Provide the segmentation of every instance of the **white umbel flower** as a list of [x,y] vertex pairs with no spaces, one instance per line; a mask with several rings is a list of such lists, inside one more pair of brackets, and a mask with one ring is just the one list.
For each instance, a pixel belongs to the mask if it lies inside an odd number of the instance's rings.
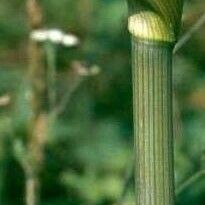
[[75,35],[71,34],[67,34],[58,29],[51,29],[47,30],[43,29],[39,29],[31,32],[30,39],[37,42],[42,42],[49,41],[55,44],[60,44],[66,47],[70,47],[77,46],[79,44],[79,40]]
[[67,47],[75,46],[79,44],[79,39],[75,36],[71,34],[68,34],[64,35],[62,40],[62,44]]
[[49,40],[55,44],[63,43],[62,42],[62,40],[64,36],[64,34],[61,30],[55,29],[50,29],[52,30],[48,30],[47,33],[47,40]]

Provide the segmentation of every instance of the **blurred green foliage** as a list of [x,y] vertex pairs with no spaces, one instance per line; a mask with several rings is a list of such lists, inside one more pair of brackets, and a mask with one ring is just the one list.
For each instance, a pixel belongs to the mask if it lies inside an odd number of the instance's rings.
[[[89,64],[97,64],[102,70],[98,76],[90,77],[74,93],[66,109],[58,118],[50,129],[49,140],[45,150],[46,157],[41,177],[42,185],[41,193],[42,205],[86,204],[90,205],[99,204],[115,204],[122,191],[126,170],[131,163],[133,146],[132,105],[131,71],[130,60],[130,41],[127,29],[127,9],[125,0],[42,0],[45,16],[45,25],[49,28],[59,28],[65,31],[75,33],[81,40],[81,46],[76,49],[59,48],[57,56],[58,78],[60,93],[67,93],[67,85],[66,78],[71,61],[76,60],[84,61]],[[29,34],[26,22],[25,8],[25,1],[19,0],[1,0],[0,9],[0,98],[9,95],[11,99],[9,105],[0,107],[0,203],[7,205],[22,205],[24,201],[24,176],[21,167],[16,159],[16,152],[22,156],[21,144],[18,143],[18,139],[26,137],[26,123],[30,113],[25,99],[28,91],[27,72],[28,68],[27,61],[27,43]],[[176,56],[174,62],[175,112],[175,130],[176,148],[175,152],[176,176],[176,187],[197,171],[205,167],[204,153],[205,149],[205,57],[205,31],[203,27]],[[201,178],[177,197],[177,205],[205,205],[205,179]],[[193,1],[186,1],[184,19],[183,34],[205,10],[205,2],[198,0]],[[134,197],[132,189],[127,198],[126,204],[133,204]]]

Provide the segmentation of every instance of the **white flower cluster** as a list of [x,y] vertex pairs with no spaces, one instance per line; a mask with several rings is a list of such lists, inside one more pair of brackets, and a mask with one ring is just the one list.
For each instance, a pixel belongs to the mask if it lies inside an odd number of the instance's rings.
[[43,29],[40,29],[32,31],[30,35],[30,39],[37,42],[42,42],[49,41],[55,44],[60,44],[66,47],[71,47],[76,46],[78,45],[80,41],[79,40],[75,35],[71,34],[67,34],[58,29],[48,29],[50,30]]

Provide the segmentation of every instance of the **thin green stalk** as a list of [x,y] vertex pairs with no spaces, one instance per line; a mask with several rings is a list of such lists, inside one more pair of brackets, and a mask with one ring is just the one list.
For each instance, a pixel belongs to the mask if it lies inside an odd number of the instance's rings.
[[38,202],[39,198],[39,192],[37,191],[39,186],[39,180],[38,176],[35,176],[27,175],[27,173],[24,175],[26,176],[26,180],[25,184],[26,190],[25,197],[26,205],[38,205],[39,201]]
[[133,163],[134,159],[132,159],[130,164],[127,167],[126,173],[125,174],[124,183],[123,185],[121,194],[116,203],[118,205],[122,205],[124,204],[127,193],[129,191],[130,185],[132,181],[133,177],[134,165]]
[[56,101],[56,67],[56,45],[55,45],[51,42],[46,42],[45,45],[46,54],[47,62],[47,74],[48,92],[49,110],[52,111],[54,109]]
[[193,36],[196,33],[204,26],[205,22],[205,14],[203,14],[195,23],[180,39],[176,45],[174,49],[174,53],[175,53],[181,49]]
[[173,143],[173,136],[172,95],[172,62],[173,48],[175,44],[179,30],[182,6],[182,0],[129,0],[128,3],[130,11],[129,23],[128,27],[132,37],[132,59],[133,81],[133,92],[135,143],[135,185],[137,198],[136,205],[173,205],[175,200],[174,188]]
[[189,178],[179,186],[176,190],[176,195],[180,195],[183,191],[195,183],[196,181],[205,176],[205,170],[201,170],[197,172]]

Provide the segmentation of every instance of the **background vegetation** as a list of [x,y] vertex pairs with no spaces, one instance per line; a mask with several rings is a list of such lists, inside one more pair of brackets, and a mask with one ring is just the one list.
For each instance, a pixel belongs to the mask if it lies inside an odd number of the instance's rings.
[[[71,48],[57,47],[57,102],[61,102],[66,93],[71,92],[69,99],[61,112],[49,128],[49,133],[44,152],[45,154],[40,175],[41,187],[41,205],[79,205],[83,204],[92,205],[98,205],[117,204],[122,195],[128,173],[132,170],[133,131],[132,118],[132,103],[130,41],[127,29],[127,8],[125,0],[41,0],[44,11],[46,28],[59,28],[66,32],[71,32],[78,36],[81,42],[77,48]],[[25,196],[24,192],[25,176],[19,158],[24,159],[26,155],[21,144],[26,137],[27,133],[26,129],[28,117],[30,113],[26,99],[28,87],[28,46],[29,32],[25,7],[25,2],[21,0],[1,0],[0,7],[0,203],[4,205],[23,205]],[[205,60],[205,27],[203,27],[175,54],[174,65],[174,80],[175,100],[174,104],[175,140],[176,144],[175,149],[176,186],[180,188],[177,197],[177,205],[205,205],[205,180],[204,176],[205,162]],[[185,4],[182,34],[186,32],[199,18],[205,12],[205,3],[200,0],[187,0]],[[98,74],[84,77],[75,84],[77,79],[72,72],[80,62],[84,62],[83,66],[100,70]],[[132,177],[123,204],[134,204]]]

